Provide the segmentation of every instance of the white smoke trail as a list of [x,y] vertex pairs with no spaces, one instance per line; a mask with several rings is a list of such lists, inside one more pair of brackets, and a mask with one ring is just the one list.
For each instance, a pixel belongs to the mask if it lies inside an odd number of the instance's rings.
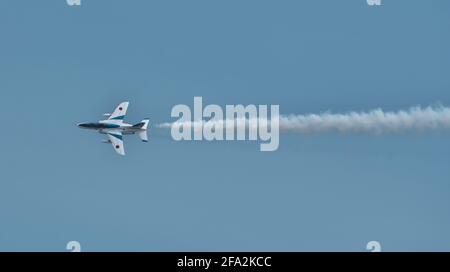
[[[441,106],[425,107],[413,107],[407,110],[403,110],[394,112],[386,112],[381,109],[377,109],[365,112],[332,113],[328,112],[317,114],[293,115],[280,115],[280,131],[300,133],[306,134],[311,133],[339,132],[346,133],[373,133],[377,134],[384,133],[392,133],[408,131],[423,131],[443,129],[450,129],[450,108]],[[193,126],[195,130],[201,128],[206,122],[187,122],[187,126]],[[231,125],[235,125],[231,122],[219,121],[215,123],[222,127]],[[240,126],[248,124],[250,120],[242,119],[237,121],[236,126]],[[170,128],[173,123],[163,123],[156,126],[162,128]],[[205,124],[212,125],[211,122]]]
[[321,114],[296,115],[282,116],[280,119],[280,129],[302,133],[318,133],[331,131],[346,132],[360,132],[373,133],[398,132],[416,130],[420,131],[450,128],[450,108],[439,106],[437,107],[425,107],[427,108],[413,107],[406,111],[388,112],[378,109],[366,112],[351,112],[344,114],[323,113]]

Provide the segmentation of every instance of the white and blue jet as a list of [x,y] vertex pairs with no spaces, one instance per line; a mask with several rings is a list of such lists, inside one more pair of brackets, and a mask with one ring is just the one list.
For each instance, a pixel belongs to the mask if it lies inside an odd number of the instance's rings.
[[123,141],[123,135],[133,134],[137,134],[143,142],[147,142],[148,140],[147,131],[149,123],[149,119],[145,119],[138,123],[134,125],[129,124],[122,122],[126,114],[129,102],[121,102],[116,108],[112,114],[106,113],[103,115],[108,117],[108,119],[96,122],[90,123],[81,123],[77,125],[81,128],[96,130],[100,133],[108,135],[108,139],[101,142],[106,143],[111,143],[114,149],[117,153],[121,155],[125,155],[125,151]]

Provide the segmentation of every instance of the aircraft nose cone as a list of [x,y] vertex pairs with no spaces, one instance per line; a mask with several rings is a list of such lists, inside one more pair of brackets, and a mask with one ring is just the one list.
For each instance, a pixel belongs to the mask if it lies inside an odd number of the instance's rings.
[[82,128],[87,126],[85,125],[87,124],[82,123],[78,123],[80,124],[77,124],[77,126]]

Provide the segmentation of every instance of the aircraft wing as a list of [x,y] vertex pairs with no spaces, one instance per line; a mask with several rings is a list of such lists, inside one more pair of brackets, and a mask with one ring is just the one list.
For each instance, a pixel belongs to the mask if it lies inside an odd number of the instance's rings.
[[108,132],[107,134],[112,145],[114,149],[117,153],[121,155],[125,155],[124,145],[122,135],[122,133],[118,131],[113,131],[115,132]]
[[117,106],[113,112],[109,117],[108,120],[115,120],[121,123],[123,120],[126,114],[129,103],[130,102],[122,102]]

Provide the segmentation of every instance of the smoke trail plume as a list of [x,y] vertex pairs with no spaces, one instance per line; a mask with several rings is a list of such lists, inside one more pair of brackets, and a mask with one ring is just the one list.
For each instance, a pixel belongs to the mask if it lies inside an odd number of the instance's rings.
[[[279,126],[280,124],[280,131],[300,133],[306,134],[311,133],[341,132],[344,133],[373,133],[377,134],[384,133],[392,133],[410,131],[423,131],[443,129],[450,129],[450,108],[439,106],[431,107],[413,107],[407,110],[391,112],[386,112],[380,109],[363,112],[333,113],[327,112],[318,114],[290,115],[280,115]],[[245,119],[238,119],[236,123],[223,121],[218,121],[215,124],[225,127],[231,124],[237,127],[252,124],[251,120]],[[211,122],[188,122],[189,126],[199,129],[206,124],[211,125]],[[163,128],[170,128],[173,123],[163,123],[156,126]]]
[[374,133],[397,132],[416,130],[420,131],[450,128],[450,108],[439,106],[437,107],[425,107],[427,108],[413,107],[406,111],[388,112],[378,109],[366,112],[351,112],[343,114],[324,113],[320,114],[295,115],[283,116],[280,119],[280,129],[302,133],[318,133],[331,131],[346,132],[359,132]]

